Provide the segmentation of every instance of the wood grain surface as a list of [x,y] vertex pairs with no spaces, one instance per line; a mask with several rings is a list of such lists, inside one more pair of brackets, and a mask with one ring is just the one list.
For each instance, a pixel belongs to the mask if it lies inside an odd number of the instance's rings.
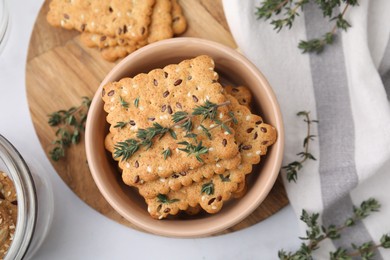
[[[85,47],[80,41],[78,32],[51,27],[46,21],[46,16],[48,9],[48,0],[42,7],[36,21],[30,42],[26,70],[26,88],[30,111],[34,126],[42,146],[47,154],[53,147],[52,142],[55,138],[55,130],[47,124],[48,114],[61,109],[66,109],[80,104],[82,96],[92,97],[104,77],[116,64],[105,61],[101,56],[98,50]],[[82,139],[80,144],[69,149],[66,158],[58,162],[51,162],[61,178],[79,198],[97,211],[115,221],[132,228],[136,227],[116,213],[105,200],[97,188],[91,176],[85,154],[84,140]],[[188,20],[188,29],[182,36],[203,38],[221,43],[236,49],[236,45],[230,32],[223,11],[221,0],[183,0],[179,1]],[[265,219],[287,205],[288,201],[282,182],[278,180],[267,198],[253,213],[240,223],[223,232],[228,233],[248,227]]]

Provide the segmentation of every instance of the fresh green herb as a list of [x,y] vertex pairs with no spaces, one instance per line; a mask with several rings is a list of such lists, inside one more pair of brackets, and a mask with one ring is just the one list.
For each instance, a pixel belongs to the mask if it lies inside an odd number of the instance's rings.
[[226,102],[220,104],[216,104],[211,102],[208,100],[207,99],[204,105],[195,107],[192,113],[192,115],[197,116],[201,116],[203,117],[202,120],[205,120],[209,118],[210,120],[215,121],[217,116],[218,109],[219,107],[224,106],[230,104],[230,101],[226,101]]
[[235,116],[233,111],[229,111],[228,114],[229,116],[232,120],[235,125],[239,124],[238,123],[238,121],[236,117]]
[[170,148],[166,148],[168,149],[165,149],[162,153],[164,157],[164,161],[165,160],[170,156],[171,156],[171,152]]
[[[281,249],[278,253],[279,258],[283,260],[308,259],[313,259],[312,252],[320,248],[320,242],[326,239],[330,239],[332,240],[340,238],[342,234],[340,233],[345,229],[354,226],[357,221],[368,217],[371,213],[379,211],[380,207],[380,203],[375,199],[371,198],[362,202],[359,207],[353,206],[353,215],[345,221],[343,225],[339,226],[331,225],[328,227],[321,226],[318,224],[319,214],[315,213],[310,214],[306,211],[302,210],[301,220],[307,225],[306,236],[299,239],[306,241],[306,243],[302,243],[300,248],[295,252],[287,252]],[[339,248],[334,252],[330,252],[330,259],[336,259],[340,260],[345,259],[351,259],[359,256],[363,259],[372,259],[374,256],[374,250],[380,247],[385,248],[390,248],[390,234],[385,234],[380,238],[380,243],[376,245],[371,241],[358,246],[353,244],[351,246],[355,251],[351,252],[344,248]]]
[[128,139],[122,142],[118,142],[114,147],[115,149],[114,154],[114,158],[117,158],[122,157],[121,160],[122,161],[126,160],[132,156],[140,147],[140,143],[137,140],[133,139]]
[[304,137],[303,145],[304,151],[298,153],[297,155],[301,157],[302,157],[302,159],[298,161],[298,160],[292,162],[282,167],[286,172],[287,176],[287,180],[290,182],[292,181],[296,182],[296,181],[298,177],[298,171],[302,169],[303,165],[304,162],[309,159],[312,160],[316,160],[316,159],[309,151],[309,147],[310,141],[315,140],[313,139],[317,136],[311,134],[311,124],[314,123],[319,123],[317,122],[319,121],[310,119],[310,112],[305,111],[301,111],[297,113],[297,116],[304,116],[304,122],[308,123],[307,124],[307,133],[305,139]]
[[201,194],[204,193],[208,195],[213,195],[214,193],[214,186],[213,182],[211,182],[203,184],[201,190]]
[[137,109],[139,105],[139,97],[137,97],[134,101],[134,105]]
[[230,178],[230,174],[229,174],[226,176],[225,176],[222,174],[219,175],[219,176],[222,182],[230,182],[231,181]]
[[78,144],[81,138],[81,134],[85,129],[85,124],[89,107],[90,107],[91,101],[88,97],[83,97],[81,105],[77,107],[72,107],[67,110],[60,110],[49,115],[48,124],[53,127],[59,127],[56,131],[56,135],[57,139],[52,142],[56,146],[48,153],[53,161],[57,161],[66,156],[66,149],[70,147],[73,144]]
[[122,107],[127,108],[129,107],[129,103],[127,102],[120,96],[120,103]]
[[[358,0],[331,0],[327,1],[323,0],[317,0],[319,1],[314,1],[322,11],[324,17],[328,17],[330,22],[335,22],[333,28],[328,32],[324,34],[321,38],[308,40],[309,41],[300,41],[298,48],[304,52],[302,53],[311,52],[321,53],[327,44],[328,45],[333,44],[338,28],[345,31],[352,26],[349,23],[344,17],[346,12],[349,7],[358,5]],[[266,0],[262,2],[261,6],[256,8],[256,15],[258,19],[271,20],[270,24],[274,26],[274,30],[278,32],[285,27],[289,29],[291,28],[297,16],[299,16],[299,9],[302,9],[305,4],[309,3],[309,0],[300,0],[296,1],[290,0]],[[345,4],[342,12],[336,15],[334,15],[342,4]],[[278,17],[274,19],[273,17],[282,13],[283,18]]]
[[119,121],[121,122],[117,122],[117,124],[113,127],[116,128],[121,128],[121,129],[125,127],[128,123],[129,122],[125,122]]
[[152,139],[157,136],[161,137],[159,138],[161,139],[167,132],[171,133],[170,128],[161,126],[160,124],[155,122],[152,127],[149,127],[145,129],[139,129],[137,133],[137,138],[141,141],[141,145],[146,147],[148,150],[152,145]]
[[184,111],[177,111],[179,112],[175,112],[172,117],[172,121],[176,124],[181,126],[186,132],[190,132],[192,129],[192,123],[191,118],[193,117],[186,112]]
[[209,140],[212,140],[212,136],[209,130],[210,129],[208,129],[204,126],[201,124],[200,125],[201,129],[204,134],[206,135]]
[[203,163],[203,161],[201,157],[199,157],[203,154],[209,153],[208,152],[208,148],[203,146],[202,145],[202,141],[201,141],[196,145],[194,145],[186,141],[185,141],[177,143],[180,145],[184,145],[187,147],[183,148],[179,148],[179,150],[180,150],[187,153],[189,155],[195,155],[195,156],[198,161]]
[[170,204],[176,202],[180,201],[178,200],[180,199],[169,199],[166,195],[162,194],[159,193],[157,196],[157,200],[159,203],[166,204]]

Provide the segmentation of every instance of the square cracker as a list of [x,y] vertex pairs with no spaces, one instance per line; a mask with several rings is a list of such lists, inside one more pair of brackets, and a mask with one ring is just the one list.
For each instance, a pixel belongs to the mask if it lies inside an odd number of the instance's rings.
[[[172,126],[172,115],[178,111],[192,112],[194,108],[203,105],[206,100],[216,104],[226,103],[227,99],[223,94],[223,88],[217,81],[218,75],[214,70],[214,61],[209,57],[204,55],[167,66],[162,69],[155,69],[146,74],[140,74],[132,78],[125,78],[117,82],[109,83],[103,87],[102,98],[105,103],[104,108],[107,113],[107,121],[110,125],[110,131],[113,135],[114,144],[130,139],[134,139],[139,129],[145,129],[157,123],[165,127]],[[184,147],[177,143],[185,141],[195,144],[193,140],[183,137],[188,133],[182,128],[177,125],[174,129],[177,136],[177,141],[168,134],[159,140],[155,140],[151,148],[147,150],[143,147],[127,160],[115,159],[119,161],[119,167],[123,170],[122,177],[125,183],[129,185],[136,179],[147,181],[155,180],[161,177],[165,178],[177,173],[198,168],[205,163],[214,163],[222,159],[228,159],[237,155],[239,146],[235,143],[234,131],[230,134],[220,127],[214,128],[212,132],[213,137],[210,141],[198,127],[194,127],[193,132],[198,135],[197,142],[202,141],[203,146],[209,148],[208,153],[201,155],[203,162],[179,149]],[[222,121],[229,121],[228,106],[219,106],[217,113],[218,119]],[[201,122],[200,116],[194,116],[192,120],[194,126],[204,125],[207,129],[216,123],[208,119]],[[165,160],[162,152],[169,148],[172,155]],[[123,128],[114,127],[119,122],[132,122]],[[127,107],[122,106],[123,102],[128,103]],[[133,105],[137,99],[137,106]]]
[[134,0],[130,1],[114,0],[91,0],[87,1],[83,0],[52,0],[50,4],[50,9],[47,15],[47,20],[51,25],[68,29],[75,29],[81,32],[89,32],[109,36],[117,36],[138,41],[146,38],[148,34],[148,27],[150,23],[152,11],[155,0]]
[[[187,210],[188,207],[197,207],[199,204],[207,213],[217,213],[222,207],[224,202],[235,196],[235,192],[242,190],[237,190],[243,188],[245,180],[245,176],[252,172],[252,165],[260,162],[261,157],[267,153],[267,148],[275,142],[277,137],[277,133],[274,127],[263,122],[261,117],[251,113],[247,107],[239,104],[233,96],[227,95],[231,103],[230,107],[235,114],[238,121],[237,128],[235,133],[236,141],[240,144],[241,164],[235,169],[227,171],[223,174],[219,175],[215,175],[212,177],[182,188],[177,191],[171,191],[166,194],[159,194],[153,198],[146,198],[145,200],[148,205],[148,211],[152,217],[160,219],[165,218],[169,215],[174,215],[183,210]],[[211,192],[204,192],[204,186],[212,186]],[[161,196],[168,199],[165,202],[161,200]]]
[[[138,48],[150,43],[164,39],[170,38],[173,36],[172,17],[171,10],[172,12],[172,7],[171,0],[156,0],[153,10],[149,27],[149,34],[145,40],[140,42],[135,41],[131,39],[126,39],[122,37],[115,37],[109,36],[93,33],[85,32],[81,34],[81,41],[88,47],[92,47],[107,48],[113,52],[120,53],[118,48],[108,48],[120,45],[118,46],[123,46],[123,49],[127,55],[127,52],[133,50],[132,48],[127,48],[128,45],[132,46],[136,46]],[[110,55],[113,56],[114,54]]]

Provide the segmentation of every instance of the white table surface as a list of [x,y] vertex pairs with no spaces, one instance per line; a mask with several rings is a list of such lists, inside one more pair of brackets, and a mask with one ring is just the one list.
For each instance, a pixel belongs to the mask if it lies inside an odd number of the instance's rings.
[[298,225],[294,214],[290,206],[285,208],[270,218],[249,228],[226,235],[197,239],[181,239],[167,238],[143,233],[121,225],[101,215],[83,202],[71,191],[59,177],[44,154],[37,137],[29,113],[25,87],[25,71],[27,52],[30,37],[36,17],[43,2],[42,0],[11,0],[9,4],[12,26],[8,40],[4,50],[0,55],[0,133],[15,145],[27,162],[38,162],[45,171],[39,173],[41,177],[49,180],[53,185],[55,206],[53,222],[49,233],[44,243],[32,259],[185,259],[277,259],[277,251],[282,248],[288,250],[295,250],[299,245],[298,234]]

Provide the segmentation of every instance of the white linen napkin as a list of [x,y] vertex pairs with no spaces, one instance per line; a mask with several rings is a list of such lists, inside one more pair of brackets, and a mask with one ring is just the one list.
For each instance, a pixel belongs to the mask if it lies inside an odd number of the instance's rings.
[[[340,240],[321,242],[321,249],[314,255],[320,259],[329,259],[328,251],[334,251],[341,246],[349,248],[351,242],[358,245],[371,240],[377,243],[382,235],[390,232],[390,147],[390,109],[388,97],[390,97],[390,0],[359,1],[359,5],[349,9],[345,16],[352,26],[347,32],[338,32],[335,43],[327,47],[322,54],[303,54],[297,47],[299,41],[320,37],[334,26],[325,19],[316,4],[309,3],[296,19],[291,30],[283,29],[277,34],[268,21],[257,20],[255,12],[261,0],[223,0],[224,11],[230,28],[238,46],[245,56],[251,60],[268,79],[278,98],[285,123],[286,140],[283,166],[298,159],[296,154],[302,150],[302,141],[306,134],[306,124],[295,113],[304,110],[310,111],[311,118],[319,120],[318,125],[312,123],[313,133],[319,136],[310,144],[310,151],[318,160],[308,160],[300,172],[296,183],[284,181],[290,202],[297,216],[297,222],[303,209],[312,212],[320,212],[323,226],[332,224],[339,225],[352,214],[352,207],[371,197],[378,199],[382,206],[379,213],[374,213],[355,226],[344,231]],[[376,259],[390,259],[390,250],[376,250]],[[283,248],[289,251],[294,251],[298,248]],[[302,224],[302,237],[306,226]]]

